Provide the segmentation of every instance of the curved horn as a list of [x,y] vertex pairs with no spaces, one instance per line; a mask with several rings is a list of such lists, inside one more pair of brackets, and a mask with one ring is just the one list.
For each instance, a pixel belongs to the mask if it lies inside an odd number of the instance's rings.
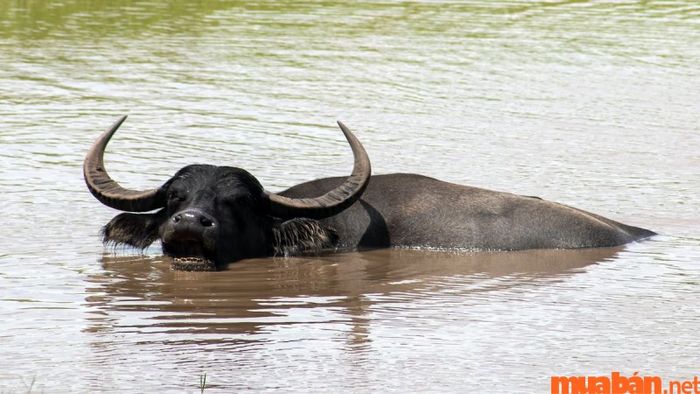
[[320,219],[332,216],[339,213],[350,206],[361,196],[370,180],[371,170],[370,160],[363,146],[354,135],[341,121],[337,122],[343,132],[352,150],[354,157],[354,165],[352,173],[341,185],[321,196],[314,198],[290,198],[267,192],[270,203],[270,207],[272,215],[283,218],[303,217],[315,219]]
[[104,166],[103,158],[105,148],[110,139],[127,117],[128,116],[122,116],[93,143],[85,158],[83,166],[84,177],[89,190],[99,201],[108,206],[122,211],[143,212],[153,210],[164,206],[157,189],[141,191],[126,189],[121,186],[109,176]]

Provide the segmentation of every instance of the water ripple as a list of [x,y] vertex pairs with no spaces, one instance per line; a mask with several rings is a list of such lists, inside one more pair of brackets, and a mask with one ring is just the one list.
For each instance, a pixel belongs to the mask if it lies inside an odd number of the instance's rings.
[[[258,1],[155,2],[66,0],[59,2],[0,2],[0,176],[2,231],[0,239],[0,339],[0,391],[20,391],[35,377],[35,391],[66,392],[196,392],[199,375],[208,373],[209,390],[322,392],[347,388],[355,392],[490,390],[508,376],[511,392],[547,391],[548,376],[574,371],[597,373],[614,370],[643,371],[670,378],[689,379],[698,364],[696,300],[700,294],[699,135],[700,6],[694,1],[380,1],[338,2]],[[130,116],[109,146],[105,159],[111,175],[129,188],[157,187],[182,166],[193,162],[239,166],[252,172],[272,192],[317,177],[348,174],[353,158],[334,122],[338,119],[349,125],[366,145],[376,173],[417,172],[455,182],[548,198],[650,228],[664,234],[649,241],[613,250],[483,253],[406,250],[376,251],[297,259],[262,259],[243,262],[218,273],[173,273],[157,244],[143,251],[102,248],[97,231],[116,213],[99,205],[85,189],[81,167],[84,153],[95,137],[123,113]]]

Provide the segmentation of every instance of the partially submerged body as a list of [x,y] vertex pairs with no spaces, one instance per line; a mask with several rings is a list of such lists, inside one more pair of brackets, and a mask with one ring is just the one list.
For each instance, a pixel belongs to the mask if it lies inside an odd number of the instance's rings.
[[[652,231],[623,224],[585,211],[537,198],[454,184],[415,174],[391,174],[373,176],[361,198],[349,208],[334,216],[321,220],[322,225],[335,231],[338,237],[337,246],[345,249],[395,247],[419,247],[484,250],[514,250],[556,248],[561,249],[615,246],[655,235]],[[332,189],[344,181],[343,177],[314,180],[293,187],[279,194],[292,198],[313,197]]]

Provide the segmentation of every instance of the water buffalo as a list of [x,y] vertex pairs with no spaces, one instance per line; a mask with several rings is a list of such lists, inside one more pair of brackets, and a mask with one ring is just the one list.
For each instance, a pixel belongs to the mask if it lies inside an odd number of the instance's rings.
[[103,242],[144,248],[160,238],[164,253],[174,257],[175,266],[184,269],[215,269],[244,258],[278,255],[289,255],[340,249],[400,247],[422,247],[479,250],[515,250],[553,248],[581,248],[614,246],[655,235],[652,231],[623,224],[585,211],[537,198],[458,185],[415,174],[392,174],[371,176],[370,160],[361,143],[346,126],[338,122],[353,152],[354,164],[352,174],[346,178],[324,178],[300,184],[280,193],[267,192],[254,176],[240,168],[197,164],[184,167],[157,189],[139,191],[126,189],[110,178],[104,167],[103,156],[106,144],[127,117],[123,116],[96,140],[84,160],[84,176],[89,190],[103,204],[125,212],[114,217],[103,229]]

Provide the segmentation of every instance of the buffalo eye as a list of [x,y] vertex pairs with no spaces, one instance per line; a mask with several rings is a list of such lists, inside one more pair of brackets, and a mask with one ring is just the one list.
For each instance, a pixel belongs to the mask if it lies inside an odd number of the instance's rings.
[[171,203],[178,203],[183,201],[186,199],[184,193],[180,192],[176,190],[173,190],[168,193],[168,201]]
[[261,203],[261,199],[253,195],[247,193],[245,194],[239,194],[225,197],[224,201],[227,206],[234,210],[241,210],[259,215],[263,215],[267,214],[263,204]]
[[228,196],[223,199],[226,205],[232,208],[238,208],[245,207],[250,205],[250,197],[247,195],[235,195],[231,196]]

